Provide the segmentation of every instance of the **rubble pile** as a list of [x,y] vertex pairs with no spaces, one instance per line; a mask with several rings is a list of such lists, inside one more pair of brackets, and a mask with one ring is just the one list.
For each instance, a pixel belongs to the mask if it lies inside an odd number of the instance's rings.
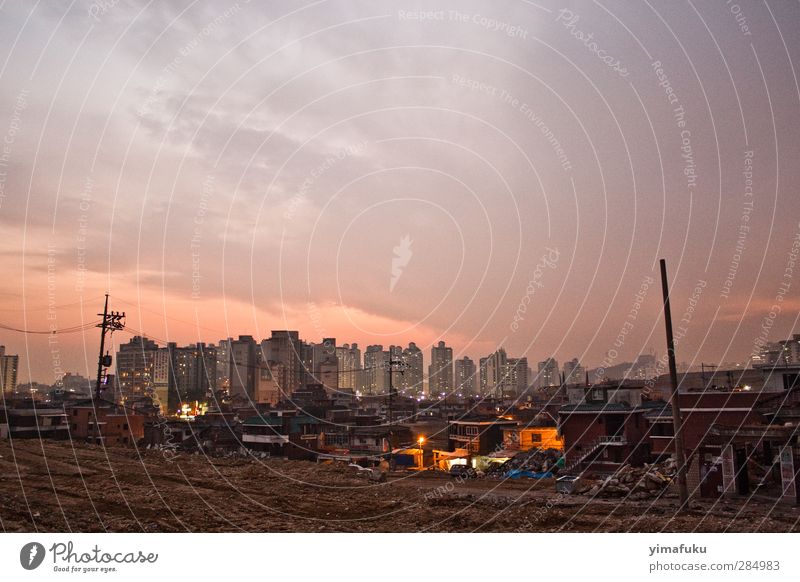
[[573,494],[602,498],[617,497],[623,497],[633,500],[640,500],[658,497],[671,482],[676,472],[676,465],[673,459],[656,464],[646,464],[642,467],[633,467],[627,464],[622,467],[612,475],[602,479],[581,478],[576,483],[573,489]]
[[543,473],[548,472],[557,473],[559,468],[557,464],[560,459],[562,454],[560,450],[552,449],[533,449],[519,453],[507,461],[501,464],[495,464],[488,468],[486,472],[487,475],[503,475],[512,470],[524,471],[534,473]]

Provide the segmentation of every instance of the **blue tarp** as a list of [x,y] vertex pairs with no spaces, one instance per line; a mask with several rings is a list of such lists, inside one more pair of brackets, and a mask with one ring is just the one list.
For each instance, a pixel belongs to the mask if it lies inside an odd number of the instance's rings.
[[515,479],[523,477],[540,479],[553,477],[553,473],[548,471],[549,472],[537,472],[525,471],[518,469],[512,469],[504,475],[509,478]]
[[401,466],[415,466],[415,459],[413,455],[403,454],[398,454],[394,456],[395,464]]

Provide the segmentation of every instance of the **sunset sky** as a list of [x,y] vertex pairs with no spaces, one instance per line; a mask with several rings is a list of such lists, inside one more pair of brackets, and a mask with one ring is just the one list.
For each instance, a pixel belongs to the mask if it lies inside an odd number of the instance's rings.
[[[626,328],[616,364],[664,346],[658,259],[666,257],[674,285],[672,308],[677,327],[690,306],[695,310],[677,349],[679,362],[746,361],[767,319],[770,342],[800,331],[800,267],[790,257],[800,231],[800,90],[798,84],[800,6],[796,3],[656,2],[340,2],[108,2],[0,2],[0,269],[0,324],[32,332],[93,322],[108,291],[112,309],[126,311],[128,327],[157,339],[187,343],[247,334],[263,339],[274,329],[297,329],[308,342],[327,337],[362,345],[418,343],[429,360],[431,344],[444,338],[458,356],[478,358],[503,345],[511,356],[527,355],[532,365],[550,355],[596,367]],[[91,330],[55,336],[0,331],[0,344],[21,356],[20,381],[53,382],[59,370],[94,375],[100,333]],[[769,315],[783,284],[780,312]],[[129,341],[131,333],[117,332],[114,345]]]

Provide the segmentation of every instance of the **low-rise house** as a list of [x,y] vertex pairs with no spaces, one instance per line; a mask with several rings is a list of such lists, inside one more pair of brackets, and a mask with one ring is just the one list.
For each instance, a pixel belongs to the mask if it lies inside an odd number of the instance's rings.
[[286,426],[285,417],[276,415],[267,414],[249,417],[241,422],[241,437],[242,445],[251,450],[270,453],[270,455],[279,456],[283,455],[285,447],[289,442],[289,433]]
[[108,446],[134,444],[144,437],[145,416],[131,411],[120,405],[104,401],[95,401],[88,404],[79,404],[71,407],[66,410],[70,431],[73,439],[98,444],[104,444]]
[[[757,397],[751,410],[739,412],[742,416],[740,422],[728,415],[723,422],[715,422],[703,437],[699,447],[699,454],[690,459],[687,478],[691,491],[698,491],[700,495],[707,497],[760,495],[770,497],[782,503],[800,504],[800,387],[794,387],[787,391],[777,393],[766,391]],[[745,408],[748,403],[739,400],[740,408]],[[755,422],[755,414],[760,418],[760,422]]]
[[459,448],[468,450],[470,454],[487,455],[503,446],[503,428],[513,428],[517,426],[517,421],[499,418],[474,417],[448,421],[448,430],[449,450],[454,451]]
[[350,435],[349,448],[351,453],[381,454],[390,452],[391,450],[412,443],[412,434],[408,427],[400,425],[377,425],[373,426],[360,426],[352,427],[349,431]]
[[763,378],[763,392],[785,392],[796,388],[800,388],[800,364],[794,363],[778,363],[760,366],[758,369]]
[[4,430],[0,425],[0,433],[5,433],[8,438],[42,438],[60,440],[69,438],[69,428],[63,408],[52,407],[45,403],[38,403],[29,399],[16,401],[10,406],[0,408],[0,424],[7,425]]
[[[736,427],[752,424],[760,424],[762,419],[755,408],[759,395],[754,392],[708,392],[704,393],[683,393],[679,394],[682,422],[683,443],[688,456],[697,453],[709,429],[713,425]],[[672,415],[672,407],[665,403],[661,408],[650,410],[646,415],[650,460],[657,461],[666,456],[671,456],[674,452],[674,435]]]
[[626,463],[637,465],[646,461],[649,453],[646,436],[647,426],[644,417],[649,410],[662,408],[665,404],[661,401],[651,402],[641,398],[644,386],[626,383],[604,383],[596,385],[571,387],[568,393],[570,403],[559,408],[559,431],[564,440],[564,453],[567,472],[577,472],[588,470],[610,473]]
[[508,450],[527,451],[534,448],[563,450],[564,446],[564,438],[560,435],[557,426],[545,425],[538,425],[533,423],[529,425],[518,424],[519,426],[503,428],[503,447]]

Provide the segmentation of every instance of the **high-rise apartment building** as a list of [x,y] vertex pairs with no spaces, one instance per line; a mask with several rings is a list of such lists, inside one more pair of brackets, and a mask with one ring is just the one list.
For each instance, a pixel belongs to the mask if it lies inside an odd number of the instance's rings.
[[514,398],[522,396],[528,391],[529,385],[528,362],[525,356],[520,358],[507,358],[505,369],[503,374],[502,391],[503,397],[510,398]]
[[183,404],[205,401],[215,387],[217,359],[216,346],[201,343],[185,347],[179,347],[172,342],[165,347],[158,349],[153,362],[153,383],[155,395],[163,411],[165,404],[168,410],[175,411]]
[[800,364],[800,334],[794,334],[792,338],[775,342],[766,343],[761,351],[761,356],[759,364],[774,365],[783,366]]
[[454,368],[455,384],[457,393],[463,396],[475,395],[475,388],[477,381],[477,369],[475,363],[471,358],[466,356],[456,360]]
[[231,367],[230,344],[233,340],[230,338],[219,341],[216,350],[216,373],[215,390],[227,392],[230,390],[230,377]]
[[389,386],[389,352],[383,350],[383,345],[372,345],[367,347],[364,356],[364,393],[370,395],[386,394]]
[[304,342],[299,339],[298,331],[280,330],[273,330],[270,339],[262,342],[262,360],[266,362],[274,362],[280,366],[271,368],[275,374],[275,380],[284,394],[290,394],[305,385],[313,372],[313,364],[308,357],[309,350]]
[[342,390],[363,391],[363,375],[361,359],[361,352],[357,343],[352,344],[345,344],[336,348],[337,359],[339,366],[339,388]]
[[437,345],[431,347],[431,361],[428,372],[429,392],[429,396],[433,397],[437,397],[448,394],[453,391],[455,387],[453,367],[453,355],[452,348],[446,346],[444,341],[440,341]]
[[238,395],[245,396],[251,400],[255,400],[255,396],[258,370],[257,345],[253,337],[248,335],[240,335],[238,339],[230,342],[231,372],[229,393],[233,396]]
[[566,385],[577,384],[582,384],[585,380],[585,368],[582,366],[577,358],[573,358],[572,360],[568,361],[563,364],[563,372],[564,382]]
[[538,380],[537,385],[541,388],[561,385],[560,379],[558,361],[554,358],[550,357],[545,360],[538,363]]
[[417,397],[421,396],[424,392],[423,386],[424,378],[424,360],[423,351],[412,341],[402,352],[401,357],[403,374],[400,383],[401,386],[400,391],[404,396]]
[[0,346],[0,382],[2,382],[0,393],[12,393],[16,390],[18,377],[19,355],[7,355],[5,352],[5,346]]
[[517,358],[509,358],[504,348],[501,347],[495,352],[480,360],[480,378],[481,394],[496,398],[514,398],[523,394],[527,390],[529,381],[527,357]]
[[506,370],[507,362],[507,356],[505,351],[502,347],[485,358],[481,358],[481,391],[482,395],[496,398],[502,397],[503,391],[504,374]]
[[[114,392],[113,399],[117,400],[140,396],[154,396],[154,361],[159,349],[155,342],[145,337],[135,336],[127,343],[120,346],[116,356],[116,386],[118,393]],[[104,399],[111,399],[111,395],[105,394]]]

